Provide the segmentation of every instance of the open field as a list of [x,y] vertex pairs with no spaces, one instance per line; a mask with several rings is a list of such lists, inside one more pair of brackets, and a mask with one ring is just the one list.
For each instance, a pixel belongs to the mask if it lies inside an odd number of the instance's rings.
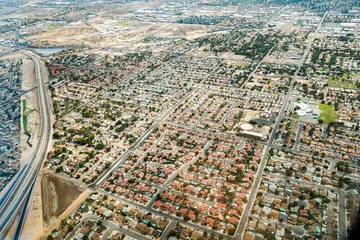
[[[357,218],[349,213],[358,206],[349,204],[349,196],[359,193],[360,185],[348,192],[360,175],[355,165],[360,158],[358,119],[360,92],[360,55],[357,51],[360,29],[350,14],[336,15],[336,9],[352,9],[355,5],[343,5],[340,0],[333,0],[330,7],[325,3],[312,10],[312,3],[280,4],[281,0],[253,4],[258,1],[219,1],[215,4],[202,1],[47,1],[25,0],[33,9],[49,7],[51,11],[38,14],[31,9],[27,18],[18,18],[26,15],[23,1],[18,1],[7,16],[19,15],[13,19],[1,19],[0,43],[11,48],[0,48],[0,57],[18,56],[18,63],[0,62],[0,77],[5,73],[1,85],[0,97],[13,97],[16,130],[7,135],[7,141],[0,140],[0,150],[14,146],[3,171],[0,165],[0,178],[18,172],[18,177],[10,176],[19,183],[5,200],[0,215],[0,240],[3,228],[17,228],[10,218],[21,209],[21,200],[26,197],[24,191],[32,186],[20,239],[183,239],[310,239],[347,239],[347,225]],[[339,27],[357,34],[338,37]],[[18,171],[24,161],[30,171]],[[36,56],[29,51],[35,51],[42,56]],[[20,75],[19,65],[24,66]]]
[[331,122],[336,122],[338,115],[335,111],[335,109],[333,105],[324,104],[320,104],[319,107],[321,114],[320,112],[320,117],[319,119],[323,120],[325,124],[329,124]]
[[22,236],[26,236],[26,238],[31,239],[40,239],[43,234],[43,226],[44,228],[43,221],[42,205],[41,194],[41,177],[39,177],[36,181],[33,194],[33,198],[29,203],[28,209],[27,216],[26,220],[25,220],[22,232]]
[[99,17],[92,19],[86,23],[80,23],[75,25],[71,25],[63,27],[57,24],[49,24],[47,31],[41,32],[35,35],[28,36],[23,40],[31,40],[40,41],[35,44],[38,47],[49,45],[57,46],[72,45],[85,45],[93,47],[119,47],[143,45],[142,39],[149,37],[155,37],[172,39],[177,38],[182,39],[184,38],[190,40],[206,35],[209,30],[213,29],[214,26],[194,25],[146,22],[120,21],[105,19]]
[[44,175],[41,181],[42,195],[43,212],[44,222],[49,223],[53,220],[60,216],[66,208],[72,204],[84,190],[84,189],[55,175],[51,174],[44,174]]
[[133,22],[127,21],[120,21],[122,22],[115,23],[114,26],[126,26],[124,27],[129,26],[130,26],[134,24]]
[[28,100],[24,99],[22,101],[22,118],[24,130],[24,133],[30,138],[31,135],[28,130],[28,115],[37,110],[33,109],[31,109],[27,107],[27,101]]
[[59,24],[48,24],[47,27],[47,31],[53,31],[59,29],[61,29],[63,26]]
[[334,76],[329,76],[328,81],[329,86],[332,87],[346,88],[351,89],[358,88],[355,82],[350,79],[349,73],[344,73],[342,77]]

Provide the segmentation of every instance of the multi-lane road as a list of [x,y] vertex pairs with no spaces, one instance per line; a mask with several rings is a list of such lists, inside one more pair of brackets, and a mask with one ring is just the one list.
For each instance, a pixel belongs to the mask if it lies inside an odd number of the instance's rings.
[[[38,56],[32,52],[22,51],[22,53],[32,59],[35,64],[39,109],[41,120],[41,131],[37,146],[26,164],[24,169],[20,171],[16,179],[8,192],[0,202],[0,240],[6,237],[3,235],[12,223],[12,221],[19,212],[26,211],[23,206],[31,192],[33,186],[40,170],[50,144],[51,135],[51,110],[43,77],[45,72]],[[308,46],[305,51],[296,71],[281,109],[268,142],[265,148],[263,158],[253,184],[253,190],[250,195],[249,200],[236,233],[233,239],[241,239],[245,231],[249,215],[256,196],[256,191],[260,184],[263,170],[266,166],[267,154],[271,147],[280,124],[292,96],[292,90],[298,74],[309,53],[316,34],[321,26],[326,14],[324,16],[320,22]],[[116,162],[107,170],[102,174],[94,184],[89,186],[93,189],[98,189],[102,183],[120,163],[124,161],[158,126],[165,121],[168,116],[186,99],[202,85],[198,84],[193,90],[188,93],[176,104],[154,123]],[[340,237],[346,236],[346,223],[343,223],[345,218],[344,216],[345,210],[341,208],[340,215]],[[344,197],[340,193],[340,203],[344,202]]]
[[41,126],[40,133],[37,145],[27,162],[28,163],[22,167],[26,167],[26,169],[19,171],[19,174],[11,187],[1,201],[0,210],[0,239],[4,239],[7,230],[12,225],[17,214],[22,211],[26,211],[26,209],[22,209],[25,202],[31,191],[42,165],[43,161],[45,158],[50,143],[51,121],[50,113],[51,115],[50,105],[44,81],[44,75],[46,70],[44,70],[39,57],[34,53],[26,51],[22,51],[23,54],[31,59],[35,65],[39,110],[41,121]]
[[[235,239],[241,239],[245,232],[245,231],[250,213],[255,200],[257,190],[260,184],[263,172],[266,165],[268,152],[272,143],[273,143],[280,124],[284,116],[289,103],[293,93],[293,88],[300,70],[305,62],[308,55],[310,51],[314,40],[327,14],[325,13],[318,25],[312,37],[310,42],[305,50],[302,58],[300,62],[297,67],[294,77],[290,84],[289,89],[286,95],[281,109],[280,110],[279,114],[269,138],[268,143],[265,148],[258,171],[254,180],[253,187],[249,198],[248,203],[245,208],[244,213],[241,218],[238,228],[236,232]],[[343,231],[342,226],[340,226],[341,233]]]
[[[136,140],[134,144],[115,161],[111,166],[111,167],[101,174],[95,182],[91,185],[90,184],[90,188],[94,189],[98,188],[105,179],[129,156],[134,150],[138,148],[143,141],[148,138],[148,136],[164,122],[170,114],[174,112],[186,99],[198,89],[202,86],[202,82],[198,84],[190,91],[184,96],[173,106],[163,114],[160,118],[156,120],[150,128]],[[219,64],[218,66],[214,68],[211,72],[206,75],[209,76],[216,72],[216,71],[219,67]]]

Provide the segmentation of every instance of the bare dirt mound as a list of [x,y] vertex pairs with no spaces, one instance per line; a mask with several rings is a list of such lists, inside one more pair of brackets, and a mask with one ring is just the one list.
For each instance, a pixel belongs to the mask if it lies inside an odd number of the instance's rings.
[[49,224],[51,220],[60,216],[64,211],[68,207],[77,199],[82,192],[86,189],[75,184],[57,176],[53,174],[46,173],[42,178],[41,183],[42,193],[43,211],[44,221]]

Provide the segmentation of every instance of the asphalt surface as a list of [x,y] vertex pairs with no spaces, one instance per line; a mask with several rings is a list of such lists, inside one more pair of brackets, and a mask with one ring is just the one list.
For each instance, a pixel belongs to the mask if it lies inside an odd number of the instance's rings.
[[124,227],[120,227],[120,226],[110,221],[104,219],[98,216],[91,214],[89,214],[84,216],[81,222],[74,229],[71,234],[70,234],[64,239],[67,240],[71,240],[82,225],[85,221],[92,220],[96,222],[101,221],[102,221],[105,226],[109,228],[109,229],[104,235],[102,239],[108,239],[108,235],[112,232],[110,231],[118,231],[134,239],[143,240],[147,240],[151,239],[142,235],[128,229]]
[[[153,131],[159,127],[172,112],[176,109],[193,93],[199,88],[202,86],[202,83],[199,83],[180,100],[157,120],[155,122],[143,135],[136,140],[134,144],[117,159],[110,167],[110,168],[103,172],[94,183],[90,185],[90,188],[94,190],[101,185],[102,182],[129,156],[133,151],[137,149],[140,145]],[[209,76],[213,74],[218,68],[220,66],[218,66],[211,71],[208,75]]]
[[[51,127],[50,114],[51,114],[45,86],[44,82],[42,78],[43,74],[40,61],[38,56],[29,52],[21,52],[33,60],[35,64],[38,96],[41,120],[41,132],[38,144],[32,156],[28,161],[29,167],[22,172],[15,183],[11,188],[8,195],[2,201],[0,205],[0,239],[5,239],[1,234],[6,228],[12,224],[12,220],[21,208],[22,204],[31,193],[31,190],[37,177],[43,161],[45,158],[51,136],[50,135]],[[275,135],[283,117],[292,94],[292,90],[298,74],[309,53],[316,34],[315,34],[305,52],[295,74],[294,78],[291,83],[278,117],[268,142],[264,150],[264,154],[259,167],[253,186],[253,190],[250,195],[249,200],[236,232],[234,239],[241,239],[245,231],[249,215],[256,196],[256,191],[260,184],[263,171],[266,165],[267,154],[275,138]],[[106,171],[105,171],[91,187],[96,188],[108,177],[110,173],[134,151],[176,108],[192,93],[201,85],[199,85],[191,91],[180,101],[168,111],[145,132],[116,162]],[[338,189],[339,199],[339,225],[340,229],[339,234],[339,239],[346,239],[346,222],[345,199],[345,193]],[[106,221],[105,225],[110,226],[111,229],[118,230],[128,235],[139,239],[144,237],[124,229],[120,229],[111,222]],[[150,208],[146,209],[155,214],[172,219],[173,221],[184,222]],[[315,33],[317,33],[326,15],[325,13]],[[85,217],[88,219],[99,220],[97,216]],[[304,184],[317,187],[317,185],[306,182]],[[204,227],[199,228],[212,232],[211,230]],[[190,222],[185,224],[192,225]],[[169,231],[171,227],[166,230]]]
[[[295,179],[287,177],[286,179],[290,181],[291,182],[295,182],[312,187],[318,189],[324,189],[336,192],[338,195],[339,204],[338,202],[339,212],[339,224],[338,224],[340,229],[339,234],[339,239],[343,240],[347,239],[346,215],[346,193],[342,190],[338,188],[335,188],[331,186],[317,184],[302,180],[298,179]],[[280,178],[284,177],[277,174],[270,173],[269,175],[273,177]]]
[[293,149],[296,150],[297,150],[298,144],[300,143],[301,135],[303,130],[303,126],[305,126],[301,123],[299,123],[298,126],[297,135],[296,133],[296,138]]
[[245,208],[236,232],[234,239],[242,239],[243,234],[244,235],[250,213],[256,197],[256,193],[261,181],[262,176],[264,169],[266,165],[268,152],[270,149],[270,145],[273,143],[280,124],[283,118],[291,97],[294,84],[297,78],[298,74],[306,59],[311,49],[312,44],[327,14],[325,13],[318,26],[312,38],[310,43],[307,47],[300,62],[294,75],[294,77],[290,84],[288,93],[287,93],[277,119],[275,123],[272,131],[268,140],[268,144],[265,148],[257,174],[254,181],[248,202]]
[[41,125],[40,135],[38,143],[33,153],[27,162],[28,166],[18,177],[16,183],[12,186],[2,204],[0,207],[0,239],[4,239],[7,230],[13,223],[13,218],[18,214],[20,210],[26,211],[26,209],[21,209],[24,202],[31,192],[32,187],[34,184],[42,165],[43,160],[45,159],[47,150],[50,142],[50,133],[51,129],[50,116],[51,112],[50,111],[49,103],[43,78],[43,69],[39,57],[34,53],[22,51],[22,53],[33,60],[35,64],[37,86]]

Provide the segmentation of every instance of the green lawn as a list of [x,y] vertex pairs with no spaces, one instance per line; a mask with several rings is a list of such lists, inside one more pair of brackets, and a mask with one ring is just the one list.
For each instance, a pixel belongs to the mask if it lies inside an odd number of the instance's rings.
[[299,117],[297,114],[293,113],[287,116],[290,118],[298,119]]
[[319,119],[323,120],[324,122],[324,124],[328,124],[331,122],[336,122],[338,117],[338,113],[335,110],[334,106],[332,105],[324,104],[320,104],[319,107],[320,111],[320,115]]
[[119,22],[115,24],[113,25],[115,26],[129,26],[133,25],[133,22],[129,21],[121,21],[123,22]]

